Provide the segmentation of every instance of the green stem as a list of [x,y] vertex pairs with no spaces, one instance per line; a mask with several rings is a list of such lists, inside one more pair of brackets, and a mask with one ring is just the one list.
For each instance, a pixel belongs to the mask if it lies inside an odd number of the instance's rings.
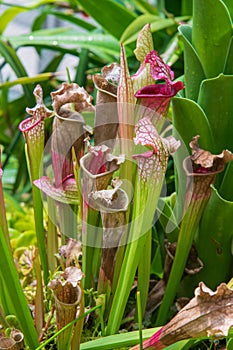
[[49,275],[47,257],[46,245],[45,232],[43,224],[43,204],[40,191],[33,183],[32,185],[32,194],[33,202],[34,214],[35,228],[37,240],[38,249],[39,249],[40,262],[42,266],[43,272],[43,276],[45,285],[47,285],[48,281],[48,277]]
[[54,203],[54,201],[48,196],[47,195],[48,215],[48,229],[47,238],[48,258],[48,265],[49,269],[52,273],[56,270],[57,266],[57,261],[55,255],[57,253],[58,249],[58,245],[57,228],[54,222],[56,215],[56,209]]
[[35,350],[39,350],[42,349],[54,339],[60,334],[70,327],[74,325],[75,323],[84,318],[102,306],[99,305],[97,306],[96,306],[84,313],[80,316],[72,321],[57,332],[51,337],[35,349]]
[[34,211],[35,228],[36,232],[38,246],[40,258],[41,263],[44,274],[44,282],[46,286],[48,282],[49,271],[48,273],[48,266],[47,257],[46,246],[45,233],[43,223],[43,202],[42,202],[40,190],[34,185],[32,185],[32,192]]
[[[148,238],[148,228],[149,230],[148,224],[152,223],[152,220],[159,196],[161,188],[159,185],[155,192],[147,183],[145,183],[137,179],[135,187],[134,207],[134,211],[131,226],[129,237],[129,242],[126,248],[125,254],[120,273],[118,282],[113,300],[106,332],[107,335],[113,334],[118,331],[124,312],[139,262],[141,256],[143,251],[145,242]],[[147,212],[145,208],[147,203],[150,203],[150,207]],[[143,232],[147,226],[148,227],[144,234]]]
[[[79,350],[80,348],[81,335],[82,333],[84,320],[82,317],[81,319],[77,321],[77,322],[74,326],[73,335],[71,343],[71,350]],[[82,295],[79,307],[79,316],[81,316],[84,312],[84,294],[82,284],[82,282],[80,282],[80,286],[82,293]]]
[[[88,210],[87,217],[87,222],[82,224],[84,225],[83,232],[83,239],[82,237],[83,244],[83,248],[82,269],[85,276],[84,281],[84,289],[89,289],[94,287],[94,276],[94,269],[96,272],[96,266],[94,266],[94,260],[96,263],[97,251],[99,254],[100,250],[98,243],[97,245],[96,239],[97,231],[100,219],[100,213],[88,207],[87,210]],[[95,259],[92,258],[95,257]]]
[[73,205],[72,206],[68,204],[64,203],[59,203],[58,209],[59,211],[59,215],[60,219],[59,220],[61,236],[62,236],[62,244],[66,244],[66,239],[68,238],[72,238],[77,239],[77,206]]
[[138,270],[138,291],[140,291],[141,307],[141,311],[143,316],[146,308],[149,286],[150,277],[151,261],[151,252],[152,232],[152,228],[148,231],[147,236],[147,238],[144,245],[143,249],[146,254],[142,255],[139,261]]
[[1,268],[0,273],[0,277],[3,282],[6,289],[8,299],[14,300],[13,306],[14,308],[14,312],[20,325],[21,329],[24,334],[27,343],[32,350],[35,349],[38,344],[38,339],[31,314],[24,294],[21,286],[16,268],[14,264],[12,253],[7,244],[4,238],[3,233],[0,226],[0,248],[1,252],[0,257],[0,264]]
[[156,323],[160,325],[166,323],[168,316],[168,312],[173,302],[181,279],[185,268],[186,263],[192,244],[195,232],[196,232],[201,216],[209,198],[208,196],[197,199],[191,199],[190,205],[182,221],[181,227],[178,238],[175,257],[173,263],[171,271],[165,293],[158,315]]
[[140,291],[137,291],[137,296],[136,294],[137,302],[137,310],[138,320],[139,334],[139,338],[140,350],[143,350],[142,327],[142,311],[141,304]]
[[90,50],[86,49],[83,48],[80,53],[79,58],[79,63],[77,69],[75,78],[75,82],[80,86],[85,86],[86,84],[86,72],[88,68],[89,58],[88,60],[89,51]]
[[41,274],[41,268],[38,253],[36,250],[35,255],[34,265],[36,277],[36,287],[35,306],[35,325],[38,335],[41,333],[44,323],[44,309],[43,286]]

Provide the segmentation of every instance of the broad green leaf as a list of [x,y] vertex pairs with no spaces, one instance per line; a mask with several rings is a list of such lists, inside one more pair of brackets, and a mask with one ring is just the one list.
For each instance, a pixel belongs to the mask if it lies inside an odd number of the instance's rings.
[[227,55],[225,64],[223,73],[226,75],[230,75],[233,74],[233,38],[232,36],[230,43],[228,53]]
[[[224,149],[228,149],[233,151],[233,140],[232,136],[233,124],[232,112],[233,108],[233,101],[232,97],[233,91],[233,75],[227,76],[222,74],[217,77],[212,79],[204,80],[201,85],[200,90],[198,101],[201,108],[202,108],[208,119],[210,127],[212,131],[214,141],[213,146],[208,150],[220,153]],[[202,130],[202,127],[199,128]]]
[[209,78],[216,76],[223,72],[227,52],[232,35],[232,25],[229,13],[224,3],[220,0],[195,0],[193,3],[193,20],[192,39],[192,43],[200,58],[206,77]]
[[172,101],[173,111],[173,133],[176,138],[181,140],[182,145],[174,155],[175,168],[176,180],[176,186],[178,198],[177,199],[177,206],[174,208],[175,210],[177,221],[180,222],[182,215],[182,205],[185,193],[186,187],[186,177],[183,170],[183,162],[184,158],[188,156],[190,151],[189,144],[193,136],[200,135],[200,145],[203,149],[212,150],[214,144],[211,129],[207,118],[204,112],[197,103],[191,100],[184,98],[174,97]]
[[13,301],[14,312],[20,325],[21,330],[23,333],[27,343],[31,349],[35,349],[38,344],[38,336],[34,327],[34,323],[25,297],[13,259],[11,252],[8,247],[4,239],[1,227],[0,228],[0,248],[1,252],[0,257],[0,263],[1,267],[0,274],[0,278],[4,285],[5,289],[7,293],[6,297],[12,301]]
[[192,30],[190,26],[186,25],[182,25],[178,28],[183,40],[184,46],[184,59],[185,63],[184,67],[185,71],[185,96],[190,99],[197,101],[200,85],[202,80],[205,79],[204,71],[197,53],[191,43],[192,37]]
[[225,4],[226,5],[231,16],[232,22],[233,20],[233,4],[232,0],[222,0]]
[[161,18],[161,17],[149,14],[145,14],[136,18],[125,30],[122,35],[120,40],[124,45],[128,45],[136,40],[140,31],[145,24],[150,23],[151,25],[151,29],[152,33],[173,26],[178,26],[179,22],[188,20],[190,18],[187,16],[171,18]]
[[126,8],[115,1],[111,0],[87,0],[89,1],[83,0],[76,0],[82,7],[84,11],[85,11],[94,19],[108,32],[113,35],[116,39],[120,39],[123,32],[130,23],[136,18],[136,14],[130,11]]
[[204,112],[199,105],[195,102],[191,100],[184,98],[175,97],[172,101],[173,109],[173,121],[174,127],[178,132],[182,140],[185,144],[188,149],[189,147],[189,143],[194,135],[200,135],[200,144],[203,149],[211,150],[213,141],[211,130],[211,126]]
[[232,271],[233,257],[231,251],[231,247],[233,235],[232,217],[233,215],[233,202],[227,201],[219,195],[218,191],[213,186],[213,189],[211,197],[204,212],[195,243],[198,253],[198,255],[204,264],[204,268],[196,276],[195,280],[202,281],[211,288],[214,288],[222,282],[226,282],[230,279]]
[[233,180],[232,182],[233,174],[233,162],[232,162],[227,165],[219,190],[220,197],[221,196],[227,200],[232,201],[233,201]]
[[0,34],[2,34],[10,22],[20,13],[25,11],[26,10],[20,7],[18,7],[14,6],[16,7],[11,7],[7,9],[1,14],[0,19]]
[[59,46],[72,49],[86,48],[95,52],[96,50],[103,51],[107,53],[119,56],[119,44],[117,40],[112,36],[98,33],[81,33],[75,29],[65,28],[60,28],[56,29],[48,29],[36,31],[26,35],[14,36],[9,36],[4,38],[7,40],[15,47],[22,46],[28,46],[43,45],[49,46],[53,49],[59,47]]

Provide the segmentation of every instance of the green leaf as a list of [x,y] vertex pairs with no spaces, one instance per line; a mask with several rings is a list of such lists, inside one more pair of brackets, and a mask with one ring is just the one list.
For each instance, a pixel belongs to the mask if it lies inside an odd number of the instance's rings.
[[[66,22],[72,23],[89,31],[96,29],[96,26],[77,17],[76,17],[72,14],[68,14],[63,12],[51,10],[48,10],[48,14],[53,15],[58,18],[63,20],[64,21],[68,21]],[[53,6],[52,9],[54,8]]]
[[14,36],[9,36],[4,38],[9,41],[13,47],[24,46],[46,45],[47,47],[49,46],[53,49],[59,47],[71,48],[76,50],[79,48],[86,48],[95,52],[96,50],[103,51],[107,53],[119,56],[119,45],[118,41],[109,35],[97,33],[81,33],[75,29],[65,28],[48,29],[36,31],[26,35]]
[[225,64],[223,73],[226,75],[232,75],[233,73],[233,38],[232,36],[230,43],[228,53],[227,55]]
[[175,212],[176,212],[177,221],[180,222],[182,215],[182,206],[183,198],[185,194],[186,186],[186,177],[183,170],[183,159],[188,156],[190,151],[189,144],[193,136],[200,135],[200,145],[203,149],[212,150],[215,144],[213,138],[211,128],[208,120],[204,112],[196,102],[185,98],[175,97],[172,99],[173,113],[173,133],[176,138],[181,140],[182,145],[174,155],[176,178],[176,188],[178,188],[178,193],[177,204]]
[[173,118],[174,128],[175,128],[185,144],[188,149],[189,147],[189,143],[194,135],[200,135],[200,143],[202,148],[207,149],[212,148],[213,140],[211,129],[211,126],[204,112],[199,105],[195,102],[191,100],[184,98],[175,97],[172,101],[173,109]]
[[133,21],[131,23],[125,30],[122,35],[120,41],[125,45],[127,45],[137,40],[138,35],[140,31],[145,24],[150,23],[151,25],[151,29],[152,33],[175,25],[177,26],[180,21],[184,21],[190,18],[188,16],[172,18],[161,18],[161,17],[149,14],[145,14],[138,17]]
[[6,28],[9,23],[20,13],[25,11],[26,10],[20,7],[12,7],[7,9],[1,14],[0,19],[1,17],[0,26],[0,34],[2,34]]
[[233,176],[233,162],[230,162],[227,166],[225,172],[225,173],[220,186],[219,191],[220,196],[221,196],[225,199],[231,201],[233,201],[233,180],[232,182]]
[[[23,65],[20,60],[15,51],[11,46],[0,39],[0,55],[2,55],[5,60],[11,67],[15,73],[18,78],[27,76],[27,73]],[[29,103],[30,103],[30,105],[34,103],[34,100],[32,92],[32,86],[25,85],[23,88],[26,95]]]
[[[133,331],[125,333],[113,335],[101,338],[84,343],[80,344],[80,350],[106,350],[119,349],[127,347],[130,347],[139,343],[139,331]],[[182,340],[165,348],[168,350],[185,350],[189,348],[194,341],[192,340]],[[157,328],[146,329],[142,330],[142,336],[143,340],[146,340],[159,330],[158,326]]]
[[233,235],[232,217],[233,215],[233,202],[227,201],[219,195],[218,191],[213,186],[213,189],[211,197],[204,212],[195,243],[198,253],[198,255],[204,264],[204,268],[196,276],[195,281],[204,281],[210,288],[215,289],[217,285],[224,281],[226,282],[230,279],[232,271],[233,257],[231,251],[231,247]]
[[14,301],[12,304],[14,308],[15,316],[16,316],[27,343],[31,349],[35,349],[38,344],[38,337],[36,332],[31,314],[24,294],[20,282],[13,259],[11,252],[8,247],[4,239],[1,227],[0,228],[0,248],[1,252],[0,257],[0,262],[1,268],[0,273],[0,277],[4,284],[7,293],[6,297],[12,301]]
[[[80,344],[80,350],[109,350],[130,346],[136,345],[139,341],[139,332],[137,331],[132,331],[134,332],[130,332],[114,335],[98,338],[95,340]],[[160,328],[156,328],[146,329],[142,331],[143,335],[143,340],[147,339],[155,333]]]
[[143,13],[147,13],[157,15],[159,14],[157,8],[148,2],[149,1],[143,0],[134,0],[134,3],[139,10]]
[[121,36],[126,27],[137,17],[133,12],[131,12],[126,8],[115,1],[111,0],[87,0],[89,1],[83,0],[76,0],[82,7],[85,12],[86,12],[94,19],[107,31],[111,34],[117,39],[120,39]]
[[209,78],[216,76],[223,72],[227,52],[232,34],[232,25],[229,13],[224,3],[220,0],[195,0],[193,3],[193,20],[192,43],[195,48],[202,63],[206,77]]
[[178,29],[181,34],[182,39],[184,44],[184,55],[185,67],[184,65],[185,73],[185,96],[190,99],[197,101],[200,86],[201,82],[205,77],[202,65],[196,51],[195,50],[191,43],[192,35],[192,30],[190,26],[186,25],[181,25]]
[[7,87],[8,88],[19,84],[22,85],[34,83],[38,83],[43,81],[47,81],[59,75],[59,73],[53,73],[47,72],[49,73],[43,73],[36,75],[32,77],[27,77],[29,76],[19,78],[15,80],[11,81],[3,82],[5,83],[0,83],[0,89]]
[[[232,112],[233,108],[233,101],[232,97],[233,89],[233,75],[227,76],[222,74],[217,77],[212,79],[204,80],[200,88],[200,92],[198,102],[201,108],[202,108],[208,119],[210,127],[212,131],[214,142],[212,146],[209,150],[220,153],[224,149],[229,149],[233,151],[233,140],[232,136],[233,124]],[[200,131],[202,128],[200,126]]]
[[160,17],[153,14],[147,14],[149,13],[139,16],[130,23],[124,31],[120,39],[121,42],[125,45],[137,40],[138,34],[147,23],[151,23],[156,21],[160,21],[161,18]]
[[226,5],[231,16],[233,22],[233,4],[232,0],[222,0],[225,4]]
[[168,234],[169,236],[169,241],[171,241],[171,234],[173,238],[175,234],[176,238],[178,235],[179,225],[174,214],[173,208],[171,206],[168,200],[168,198],[160,198],[159,200],[157,209],[159,217],[160,224],[162,225],[164,232]]

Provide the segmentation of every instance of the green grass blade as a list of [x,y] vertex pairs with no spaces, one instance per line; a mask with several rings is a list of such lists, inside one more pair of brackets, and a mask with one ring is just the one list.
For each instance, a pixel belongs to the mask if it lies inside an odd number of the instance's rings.
[[149,287],[150,276],[151,262],[151,252],[152,234],[152,230],[151,228],[148,232],[147,238],[146,240],[143,248],[146,253],[146,255],[142,254],[142,255],[139,261],[138,270],[138,291],[140,291],[141,309],[142,316],[143,316],[146,308],[147,299],[148,295]]
[[[17,55],[15,51],[11,46],[0,39],[0,53],[8,64],[9,64],[15,73],[18,78],[27,76],[27,73],[23,65]],[[31,106],[34,102],[34,100],[32,92],[32,87],[25,85],[23,88],[26,96]]]
[[136,41],[138,37],[138,35],[143,26],[148,23],[151,23],[151,31],[152,33],[157,31],[171,27],[178,24],[181,21],[185,21],[189,19],[189,17],[187,16],[172,18],[161,18],[161,17],[149,14],[145,14],[138,17],[132,22],[130,24],[125,30],[122,34],[120,41],[125,45],[127,45],[131,43]]
[[98,305],[87,311],[80,316],[69,323],[61,329],[58,331],[51,337],[35,349],[38,350],[42,349],[54,339],[60,334],[76,323],[80,320],[81,320],[85,317],[96,310],[102,306]]
[[140,349],[141,350],[143,350],[143,346],[142,331],[142,311],[141,302],[140,291],[137,291],[136,297],[137,301],[137,313],[138,321],[139,333]]
[[[139,343],[139,335],[138,331],[135,331],[131,332],[114,335],[108,336],[103,338],[99,338],[95,340],[84,343],[81,344],[80,349],[81,350],[110,350],[129,346],[127,347],[133,346]],[[152,328],[150,329],[146,329],[142,331],[142,339],[145,340],[147,339],[155,333],[160,328]]]
[[[54,10],[48,10],[48,14],[53,15],[58,18],[68,22],[71,23],[72,23],[89,31],[96,29],[96,28],[97,27],[92,24],[74,16],[73,14],[69,14]],[[51,9],[55,8],[53,7],[51,7]]]
[[0,26],[0,34],[2,34],[10,22],[20,13],[25,11],[26,10],[20,7],[15,6],[7,9],[2,13],[0,19],[1,17]]
[[63,47],[70,49],[85,48],[94,51],[102,51],[106,53],[119,56],[119,42],[112,36],[107,34],[97,33],[81,33],[78,30],[65,27],[66,28],[44,29],[36,31],[26,35],[14,36],[7,36],[3,38],[9,41],[13,47],[42,45],[51,46],[52,49],[59,49],[59,47]]
[[21,329],[24,334],[27,343],[31,349],[35,349],[38,344],[37,334],[34,325],[28,305],[20,283],[19,277],[13,260],[12,254],[4,238],[3,233],[0,226],[0,248],[1,252],[0,257],[0,264],[1,268],[0,273],[1,278],[4,282],[5,287],[7,291],[7,298],[11,299],[14,303],[15,315],[20,325]]
[[8,88],[17,85],[23,85],[27,84],[38,83],[43,81],[47,81],[59,75],[59,73],[42,73],[29,78],[28,76],[19,78],[15,80],[11,81],[3,82],[5,83],[0,83],[0,89],[3,88]]
[[83,9],[105,29],[117,39],[119,40],[123,32],[128,25],[136,18],[136,14],[130,11],[125,7],[115,1],[111,0],[87,0],[89,1],[83,0],[76,1],[81,5]]

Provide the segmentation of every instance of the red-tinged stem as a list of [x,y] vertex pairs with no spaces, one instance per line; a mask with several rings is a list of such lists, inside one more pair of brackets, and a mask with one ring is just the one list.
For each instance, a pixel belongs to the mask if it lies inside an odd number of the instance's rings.
[[[161,334],[163,330],[164,327],[161,327],[155,334],[148,339],[143,342],[143,349],[154,350],[159,350],[164,348],[168,345],[164,345],[160,340]],[[140,350],[140,345],[137,345],[130,349],[131,350]]]

